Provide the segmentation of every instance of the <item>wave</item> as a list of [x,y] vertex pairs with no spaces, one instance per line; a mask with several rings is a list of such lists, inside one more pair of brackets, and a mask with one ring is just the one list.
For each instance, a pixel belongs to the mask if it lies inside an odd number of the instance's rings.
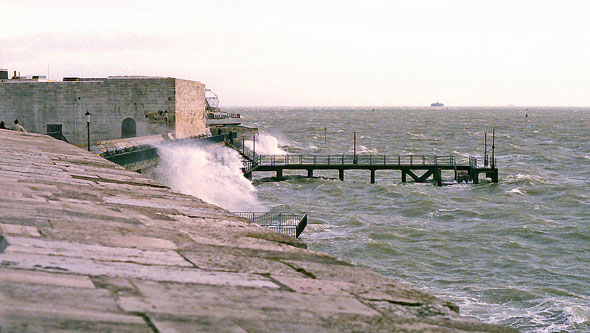
[[[267,134],[259,134],[256,138],[255,149],[257,154],[266,155],[285,155],[288,153],[279,147],[279,142],[277,138],[271,135]],[[252,140],[246,140],[244,144],[248,148],[252,150],[254,149],[254,144]]]
[[255,188],[243,175],[241,170],[242,164],[238,153],[230,149],[222,147],[166,146],[159,146],[158,151],[160,162],[153,172],[154,178],[168,186],[174,190],[200,198],[204,201],[232,211],[266,211],[267,209],[258,201]]

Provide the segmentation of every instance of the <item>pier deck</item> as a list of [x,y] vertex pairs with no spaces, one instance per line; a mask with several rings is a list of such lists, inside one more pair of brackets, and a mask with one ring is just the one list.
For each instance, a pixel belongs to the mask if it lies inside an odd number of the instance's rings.
[[[479,175],[483,173],[494,182],[498,182],[498,170],[494,160],[489,166],[485,163],[483,167],[478,166],[478,159],[470,156],[467,162],[458,164],[454,155],[397,155],[393,156],[379,155],[259,155],[242,152],[247,161],[244,172],[249,179],[254,171],[260,171],[275,172],[277,178],[283,178],[283,170],[307,170],[307,177],[313,177],[314,170],[337,170],[339,174],[339,179],[344,181],[344,170],[370,170],[370,182],[375,183],[376,170],[401,170],[401,181],[406,183],[408,176],[416,182],[425,182],[432,178],[437,185],[442,185],[442,170],[449,170],[454,172],[454,179],[458,181],[462,178],[473,183],[479,183]],[[464,178],[461,174],[465,174]]]

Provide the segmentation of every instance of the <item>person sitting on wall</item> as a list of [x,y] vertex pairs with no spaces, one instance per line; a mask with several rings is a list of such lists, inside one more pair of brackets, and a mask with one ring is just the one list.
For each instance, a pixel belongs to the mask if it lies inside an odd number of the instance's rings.
[[11,130],[23,132],[27,132],[27,131],[21,124],[20,126],[19,122],[17,118],[14,122],[14,124],[11,128]]
[[5,125],[4,121],[0,121],[0,129],[8,129]]

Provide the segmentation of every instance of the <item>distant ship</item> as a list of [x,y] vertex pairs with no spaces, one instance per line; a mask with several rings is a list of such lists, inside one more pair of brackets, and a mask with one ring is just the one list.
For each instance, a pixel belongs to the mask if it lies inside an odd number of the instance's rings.
[[439,103],[438,101],[436,102],[431,104],[431,107],[443,107],[444,105],[443,103]]

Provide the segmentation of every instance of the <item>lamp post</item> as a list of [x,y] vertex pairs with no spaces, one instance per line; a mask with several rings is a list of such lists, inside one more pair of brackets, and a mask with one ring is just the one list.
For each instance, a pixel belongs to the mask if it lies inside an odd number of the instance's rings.
[[169,113],[168,115],[168,111],[167,108],[164,112],[165,120],[166,125],[165,123],[166,133],[165,138],[167,141],[168,137],[168,119]]
[[87,141],[88,151],[90,151],[90,124],[91,114],[88,110],[85,114],[87,118]]
[[353,164],[357,164],[356,147],[356,131],[354,131],[353,134]]

